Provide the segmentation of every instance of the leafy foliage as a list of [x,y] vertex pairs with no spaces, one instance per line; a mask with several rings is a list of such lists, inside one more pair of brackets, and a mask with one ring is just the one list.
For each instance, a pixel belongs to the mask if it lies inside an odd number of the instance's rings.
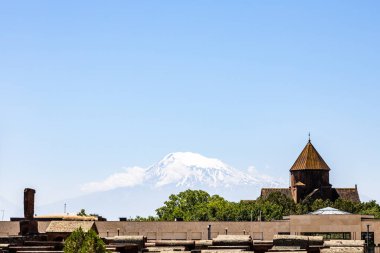
[[94,213],[87,214],[85,209],[81,209],[77,214],[77,216],[90,217],[88,216],[97,217],[102,217],[98,214]]
[[80,212],[77,213],[78,216],[88,216],[88,215],[85,210],[86,209],[81,209]]
[[165,202],[164,206],[156,210],[158,217],[162,220],[175,220],[176,218],[180,218],[186,221],[192,220],[195,221],[204,221],[208,220],[208,210],[207,205],[210,201],[210,196],[207,192],[200,190],[185,190],[187,191],[181,192],[177,195],[173,194],[169,196],[169,200]]
[[129,221],[137,221],[141,222],[150,221],[159,221],[159,218],[155,216],[151,216],[145,217],[137,216],[134,218],[130,218],[126,220]]
[[172,194],[162,207],[156,209],[157,217],[147,217],[149,218],[137,217],[129,220],[142,221],[172,221],[179,218],[185,221],[255,221],[260,220],[264,221],[279,220],[283,218],[283,216],[305,214],[328,206],[341,210],[356,214],[374,215],[376,218],[380,218],[380,206],[374,201],[357,203],[342,199],[338,199],[334,202],[327,200],[317,199],[313,201],[309,200],[302,203],[295,204],[293,200],[279,192],[273,192],[266,198],[259,198],[256,200],[235,202],[231,202],[218,195],[214,195],[210,196],[207,192],[200,190],[187,190],[176,195]]
[[87,232],[85,232],[80,228],[71,233],[71,234],[65,241],[64,249],[64,253],[103,253],[107,252],[105,245],[105,244],[96,233],[95,231],[91,229]]
[[86,233],[81,229],[83,228],[79,228],[71,233],[69,237],[65,240],[64,248],[64,252],[67,253],[76,253],[81,252],[81,249],[84,242]]

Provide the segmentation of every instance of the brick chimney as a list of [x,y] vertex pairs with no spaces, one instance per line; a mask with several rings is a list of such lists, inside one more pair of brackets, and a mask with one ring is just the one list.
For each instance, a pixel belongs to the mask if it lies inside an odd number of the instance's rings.
[[38,224],[36,220],[34,220],[34,210],[35,190],[30,188],[25,188],[24,193],[24,220],[20,220],[20,235],[26,236],[27,235],[33,235],[38,234]]
[[24,193],[24,216],[25,220],[33,220],[34,216],[34,210],[35,192],[37,192],[33,189],[29,188],[25,188]]

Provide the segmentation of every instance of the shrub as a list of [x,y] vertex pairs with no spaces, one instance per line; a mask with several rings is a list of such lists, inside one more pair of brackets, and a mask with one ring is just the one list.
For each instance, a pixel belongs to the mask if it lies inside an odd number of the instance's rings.
[[64,253],[106,253],[107,251],[105,245],[105,244],[96,233],[95,231],[91,229],[87,232],[85,232],[80,228],[71,233],[71,235],[65,240],[64,247]]

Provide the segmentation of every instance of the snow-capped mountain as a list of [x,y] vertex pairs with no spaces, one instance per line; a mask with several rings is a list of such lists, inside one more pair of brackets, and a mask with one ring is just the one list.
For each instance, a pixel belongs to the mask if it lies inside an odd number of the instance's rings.
[[215,158],[208,158],[197,153],[185,152],[177,152],[175,153],[171,153],[164,157],[163,159],[146,170],[146,182],[153,184],[157,187],[172,184],[178,186],[193,187],[199,185],[211,187],[229,187],[234,185],[261,184],[277,184],[273,179],[259,175],[253,175],[250,171],[243,172],[232,167]]
[[188,152],[178,152],[168,154],[160,161],[147,168],[135,167],[126,168],[125,171],[113,174],[102,181],[87,183],[81,189],[86,192],[95,192],[111,190],[118,188],[135,187],[141,185],[158,188],[171,185],[178,187],[202,188],[209,187],[216,188],[248,185],[261,186],[279,186],[281,183],[270,176],[260,173],[252,167],[245,170],[239,170],[232,167],[215,158],[209,158],[196,153]]
[[243,199],[255,199],[259,196],[261,187],[277,187],[285,185],[282,181],[259,172],[252,167],[245,170],[240,170],[228,165],[217,159],[206,157],[196,153],[186,152],[175,152],[167,155],[161,160],[147,168],[135,167],[129,167],[120,172],[112,174],[103,180],[87,183],[82,186],[83,196],[71,199],[62,200],[52,204],[39,207],[37,211],[43,214],[60,212],[65,202],[69,212],[77,212],[83,208],[90,212],[100,214],[112,220],[121,217],[127,217],[155,215],[155,210],[161,206],[168,198],[170,194],[177,194],[182,191],[189,189],[206,191],[211,195],[217,194],[231,201],[239,201]]

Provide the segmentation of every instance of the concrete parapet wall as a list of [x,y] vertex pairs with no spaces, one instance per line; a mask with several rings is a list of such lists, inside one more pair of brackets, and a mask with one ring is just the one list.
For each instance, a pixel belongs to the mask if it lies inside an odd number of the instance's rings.
[[216,238],[219,235],[223,235],[227,232],[228,234],[241,235],[245,234],[251,236],[253,240],[271,240],[275,234],[282,232],[289,233],[289,222],[285,221],[261,222],[129,222],[107,221],[108,222],[98,221],[96,225],[101,236],[114,236],[118,234],[121,235],[142,235],[147,236],[148,240],[207,240],[207,226],[211,224],[211,234],[212,238]]

